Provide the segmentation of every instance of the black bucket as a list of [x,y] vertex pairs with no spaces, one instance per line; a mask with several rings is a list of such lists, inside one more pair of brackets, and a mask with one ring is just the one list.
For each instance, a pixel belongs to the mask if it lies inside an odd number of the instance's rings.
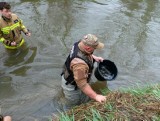
[[109,60],[102,60],[104,61],[99,63],[97,68],[95,70],[94,74],[97,79],[97,80],[102,81],[110,81],[115,79],[118,73],[118,71],[116,65],[114,64],[115,63]]

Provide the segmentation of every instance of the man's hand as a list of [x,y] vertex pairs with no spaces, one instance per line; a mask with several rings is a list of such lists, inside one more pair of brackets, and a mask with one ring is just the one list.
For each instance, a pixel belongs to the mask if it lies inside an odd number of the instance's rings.
[[97,57],[99,56],[92,55],[92,56],[95,60],[97,62],[103,62],[104,59],[101,57]]
[[106,101],[106,96],[101,95],[97,94],[95,98],[96,101],[102,103]]
[[14,40],[12,43],[11,41],[11,46],[16,46],[17,44]]
[[25,35],[29,37],[31,36],[31,33],[29,32],[28,31]]

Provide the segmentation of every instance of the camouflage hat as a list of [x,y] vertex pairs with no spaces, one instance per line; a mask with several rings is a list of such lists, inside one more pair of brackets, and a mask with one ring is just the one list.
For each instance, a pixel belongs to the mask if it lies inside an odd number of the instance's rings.
[[89,46],[90,46],[96,49],[102,49],[104,46],[104,44],[98,41],[98,39],[95,35],[91,34],[88,34],[84,36],[82,40],[83,44]]

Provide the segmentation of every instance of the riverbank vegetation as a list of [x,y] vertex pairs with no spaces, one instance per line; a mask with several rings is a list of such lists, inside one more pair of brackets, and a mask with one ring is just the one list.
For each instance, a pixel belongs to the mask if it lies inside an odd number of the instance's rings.
[[114,91],[102,90],[102,93],[107,96],[107,100],[105,103],[101,104],[97,102],[93,101],[88,102],[88,103],[77,106],[70,110],[64,113],[61,113],[57,120],[60,121],[160,121],[160,86],[158,83],[157,85],[151,86],[147,86],[142,88],[140,87],[127,89],[123,89],[118,91]]

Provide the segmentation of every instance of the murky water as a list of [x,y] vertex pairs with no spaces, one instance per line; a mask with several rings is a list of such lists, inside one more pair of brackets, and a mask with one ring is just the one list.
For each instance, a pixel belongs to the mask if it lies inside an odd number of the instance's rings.
[[26,45],[19,50],[13,51],[7,51],[1,44],[0,46],[0,109],[3,114],[11,115],[15,121],[30,121],[35,119],[44,121],[46,119],[60,108],[57,99],[57,94],[60,90],[61,76],[60,78],[61,68],[70,49],[72,44],[77,41],[86,34],[91,33],[96,34],[105,45],[104,50],[96,51],[95,54],[107,59],[112,60],[117,66],[119,72],[117,78],[113,81],[108,82],[108,87],[113,90],[125,87],[136,86],[137,84],[141,86],[151,83],[152,84],[159,83],[160,73],[160,44],[159,40],[160,34],[160,5],[159,0],[133,0],[135,1],[127,0],[96,0],[90,1],[85,0],[81,1],[65,0],[60,1],[56,0],[6,0],[12,4],[12,9],[23,21],[26,26],[31,30],[32,34],[30,38],[25,37],[26,41]]

